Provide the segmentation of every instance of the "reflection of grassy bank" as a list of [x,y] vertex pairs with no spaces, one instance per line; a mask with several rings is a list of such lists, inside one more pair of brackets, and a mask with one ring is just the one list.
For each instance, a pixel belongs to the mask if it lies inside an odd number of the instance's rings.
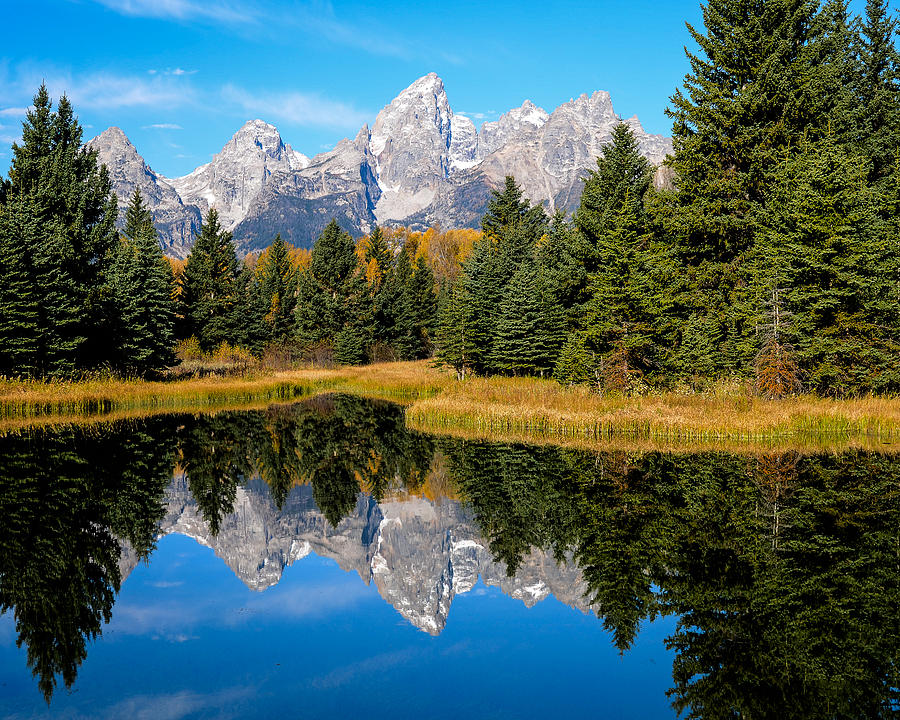
[[803,397],[776,402],[757,399],[740,387],[729,387],[705,394],[668,393],[644,397],[601,397],[582,388],[563,388],[553,382],[527,378],[475,378],[459,383],[424,362],[381,364],[363,367],[298,370],[233,378],[208,378],[163,382],[92,380],[81,382],[0,382],[0,429],[10,429],[34,422],[77,421],[96,417],[125,416],[168,411],[236,409],[292,400],[321,392],[338,391],[408,403],[407,421],[417,429],[485,438],[546,441],[594,448],[625,442],[639,449],[672,449],[690,447],[733,449],[743,444],[789,446],[798,449],[854,447],[883,448],[886,440],[900,442],[900,398],[862,398],[842,401]]

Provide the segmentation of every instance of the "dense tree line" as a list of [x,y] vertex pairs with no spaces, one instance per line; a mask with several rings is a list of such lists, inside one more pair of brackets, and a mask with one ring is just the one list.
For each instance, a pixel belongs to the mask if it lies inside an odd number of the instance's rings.
[[540,211],[520,204],[515,212],[529,220],[508,222],[503,209],[522,202],[512,181],[492,200],[483,233],[442,308],[438,357],[462,375],[468,371],[542,375],[551,370],[559,380],[627,391],[723,377],[756,377],[761,393],[780,396],[802,387],[823,394],[895,391],[900,385],[900,231],[897,212],[900,181],[900,62],[894,41],[897,25],[885,0],[868,0],[864,17],[851,19],[844,1],[780,0],[711,0],[704,9],[704,30],[690,28],[700,53],[689,55],[692,70],[672,99],[675,153],[668,161],[672,182],[658,189],[629,129],[621,124],[585,184],[581,203],[570,224],[557,217],[550,227]]
[[585,181],[580,204],[571,219],[547,213],[524,198],[512,177],[491,197],[480,232],[417,233],[377,228],[357,242],[332,221],[305,258],[278,237],[257,262],[238,259],[232,237],[210,209],[177,282],[161,257],[152,221],[138,192],[130,201],[123,234],[115,230],[117,208],[106,172],[82,143],[82,131],[65,96],[53,112],[45,87],[36,95],[0,197],[0,374],[58,377],[100,368],[141,376],[157,373],[173,363],[173,341],[191,339],[203,353],[238,345],[258,354],[271,345],[290,346],[309,359],[352,364],[375,360],[436,358],[458,373],[538,375],[615,391],[633,392],[731,377],[755,379],[760,393],[777,397],[803,389],[833,395],[896,391],[900,386],[900,62],[894,41],[898,26],[885,0],[868,0],[863,17],[851,18],[845,0],[711,0],[703,9],[704,28],[689,28],[700,50],[687,54],[692,69],[671,99],[675,152],[658,171],[642,158],[633,133],[622,123]]
[[23,123],[22,144],[14,144],[9,178],[0,184],[0,375],[67,378],[85,371],[108,370],[125,375],[154,376],[174,364],[176,340],[192,339],[207,354],[223,346],[241,346],[257,354],[270,344],[291,344],[337,362],[358,363],[372,359],[412,359],[430,356],[436,302],[434,273],[414,241],[389,244],[379,227],[360,247],[332,221],[317,242],[304,268],[295,250],[278,236],[254,264],[238,258],[231,233],[222,228],[215,208],[208,212],[178,278],[163,256],[152,216],[136,189],[125,212],[123,231],[115,229],[119,211],[105,166],[98,166],[96,152],[83,145],[81,128],[65,95],[55,110],[43,85]]

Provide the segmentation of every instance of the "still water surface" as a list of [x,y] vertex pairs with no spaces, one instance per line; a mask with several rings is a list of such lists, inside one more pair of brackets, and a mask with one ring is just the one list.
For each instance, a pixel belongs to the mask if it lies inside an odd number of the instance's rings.
[[516,718],[575,713],[611,718],[756,718],[887,717],[898,713],[900,626],[900,459],[891,454],[769,455],[614,453],[454,440],[408,431],[399,407],[339,395],[253,412],[165,416],[79,428],[33,429],[0,438],[0,717],[220,718],[350,716]]

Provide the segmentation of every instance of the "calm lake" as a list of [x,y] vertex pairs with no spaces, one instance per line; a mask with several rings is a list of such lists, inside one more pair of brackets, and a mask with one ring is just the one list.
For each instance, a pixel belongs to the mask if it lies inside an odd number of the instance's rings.
[[401,407],[336,394],[267,410],[198,415],[178,414],[86,426],[27,430],[0,436],[0,717],[131,718],[363,717],[375,714],[398,718],[536,718],[572,714],[609,718],[891,718],[900,712],[900,455],[853,452],[823,455],[605,452],[457,440],[407,430]]

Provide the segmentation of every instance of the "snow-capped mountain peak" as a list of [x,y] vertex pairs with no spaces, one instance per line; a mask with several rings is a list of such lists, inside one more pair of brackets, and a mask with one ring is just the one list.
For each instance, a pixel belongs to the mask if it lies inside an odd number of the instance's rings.
[[[343,139],[333,149],[310,158],[284,143],[277,128],[259,118],[246,122],[211,160],[183,177],[168,179],[153,173],[119,128],[110,128],[91,142],[111,169],[115,191],[123,206],[135,187],[140,185],[160,229],[162,246],[172,255],[185,255],[202,213],[215,206],[225,227],[235,232],[236,245],[241,252],[266,247],[277,232],[298,246],[309,247],[333,216],[352,234],[365,234],[376,223],[405,224],[419,230],[436,223],[444,227],[477,227],[493,188],[501,186],[506,175],[513,175],[529,199],[551,208],[574,209],[580,196],[582,178],[601,153],[618,121],[608,92],[598,91],[571,99],[550,113],[528,100],[478,129],[469,117],[452,112],[442,78],[430,72],[414,81],[380,111],[371,128],[364,126],[354,139]],[[647,134],[635,116],[626,121],[636,135],[642,153],[652,162],[659,165],[672,148],[670,138]]]

